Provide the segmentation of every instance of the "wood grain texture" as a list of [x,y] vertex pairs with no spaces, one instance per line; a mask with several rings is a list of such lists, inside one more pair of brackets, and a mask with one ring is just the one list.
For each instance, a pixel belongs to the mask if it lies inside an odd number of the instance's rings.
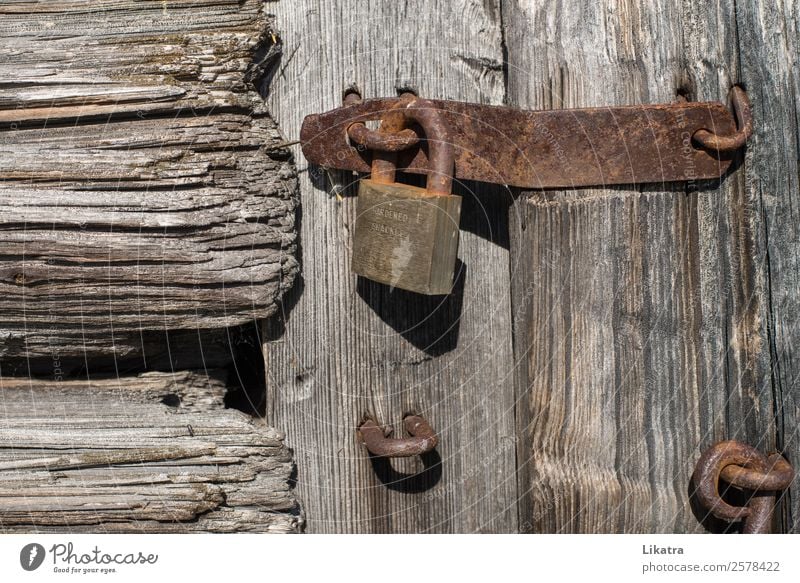
[[[800,199],[800,66],[797,56],[800,52],[800,7],[795,0],[780,1],[768,4],[752,0],[738,1],[728,4],[728,10],[735,18],[728,28],[737,35],[740,78],[754,101],[754,115],[759,123],[746,159],[745,196],[753,213],[761,218],[757,235],[765,247],[763,254],[757,257],[765,282],[765,300],[769,308],[768,335],[762,340],[769,345],[772,371],[764,390],[771,390],[775,400],[773,414],[776,420],[776,446],[796,469],[800,468],[800,359],[797,352],[800,341]],[[800,482],[796,479],[783,507],[782,526],[785,532],[800,533]],[[767,435],[764,442],[772,444],[772,436]]]
[[284,141],[251,83],[261,75],[260,60],[269,56],[269,23],[260,0],[212,0],[199,9],[194,2],[96,2],[73,0],[48,3],[13,1],[0,5],[0,214],[0,357],[5,359],[51,355],[91,357],[112,352],[121,359],[141,351],[143,330],[223,328],[271,315],[296,273],[294,217],[296,179],[286,151],[274,147]]
[[224,399],[227,388],[227,372],[219,369],[204,371],[149,372],[130,377],[92,375],[91,379],[56,379],[45,380],[38,378],[4,377],[0,379],[3,390],[12,391],[38,391],[43,389],[52,390],[58,387],[64,399],[73,393],[80,402],[94,395],[106,399],[120,398],[121,402],[162,403],[172,407],[187,408],[191,410],[208,412],[224,409]]
[[[455,293],[446,299],[427,298],[359,280],[349,271],[356,203],[355,176],[309,169],[296,149],[301,178],[302,223],[300,233],[304,277],[294,296],[286,301],[282,321],[269,325],[265,333],[269,423],[286,431],[298,463],[298,495],[303,502],[310,532],[467,532],[516,530],[516,498],[511,343],[505,191],[499,187],[462,184],[455,189],[463,196],[460,250]],[[287,135],[297,136],[303,115],[339,107],[344,89],[355,83],[365,96],[394,96],[398,88],[413,87],[422,97],[500,104],[504,97],[503,54],[499,1],[443,1],[375,2],[360,0],[325,3],[300,0],[275,4],[276,26],[284,40],[283,57],[276,71],[268,99],[270,110]],[[424,415],[441,437],[437,453],[426,458],[371,463],[356,440],[356,427],[367,412],[399,432],[404,413],[413,411]]]
[[[29,379],[0,379],[0,404],[4,413],[0,430],[0,532],[30,532],[184,533],[193,532],[298,532],[303,520],[289,483],[294,464],[280,432],[237,411],[217,407],[222,386],[218,373],[204,374],[188,371],[172,374],[159,373],[93,381],[60,381]],[[166,393],[182,396],[178,407],[160,403]]]
[[[776,391],[770,364],[770,279],[766,230],[774,214],[797,197],[796,151],[786,147],[778,159],[794,163],[774,165],[775,149],[796,143],[796,123],[787,108],[791,60],[785,52],[765,59],[761,45],[775,24],[758,20],[755,10],[730,1],[717,3],[660,1],[647,4],[622,0],[505,4],[503,14],[509,58],[508,103],[534,109],[666,102],[683,93],[694,100],[724,100],[731,84],[745,81],[755,105],[757,132],[739,166],[720,183],[689,183],[665,190],[662,186],[527,193],[510,212],[515,356],[521,363],[517,376],[520,530],[531,532],[695,532],[704,530],[689,504],[689,478],[700,451],[718,439],[741,439],[767,452],[776,446],[776,413],[781,397],[790,403],[796,388],[786,377]],[[787,250],[798,229],[780,219],[787,226],[778,244],[786,261],[796,262],[797,247]],[[782,27],[788,36],[797,32],[796,13],[792,25],[787,6]],[[745,72],[757,70],[769,79],[751,83]],[[796,269],[785,265],[783,283],[796,279]],[[790,335],[787,329],[780,343],[785,358]],[[797,463],[796,439],[788,456]],[[787,59],[780,69],[772,68],[775,59]]]

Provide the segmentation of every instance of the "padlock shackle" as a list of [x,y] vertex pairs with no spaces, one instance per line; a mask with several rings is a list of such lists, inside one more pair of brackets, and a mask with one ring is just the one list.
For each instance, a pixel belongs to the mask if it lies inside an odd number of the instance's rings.
[[[428,158],[430,162],[427,171],[427,181],[426,190],[433,195],[452,195],[452,185],[455,162],[455,155],[448,127],[438,107],[431,101],[419,98],[411,93],[404,93],[391,107],[382,118],[380,127],[375,134],[376,138],[382,135],[396,135],[409,126],[409,122],[415,122],[422,127],[428,146]],[[377,149],[373,153],[373,159],[371,169],[371,177],[373,181],[383,184],[390,184],[395,182],[397,152],[393,150],[384,151]],[[345,104],[356,103],[360,98],[355,93],[346,97]]]
[[448,127],[438,107],[432,101],[415,97],[402,109],[405,119],[418,123],[424,131],[428,147],[429,166],[427,170],[427,184],[426,189],[429,193],[439,195],[452,195],[452,186],[455,158],[453,146]]
[[[380,136],[395,136],[400,134],[408,125],[402,108],[417,96],[411,93],[404,93],[382,118],[380,126],[375,135]],[[373,159],[371,169],[371,179],[375,182],[383,184],[395,183],[397,166],[397,152],[375,149],[373,153]]]

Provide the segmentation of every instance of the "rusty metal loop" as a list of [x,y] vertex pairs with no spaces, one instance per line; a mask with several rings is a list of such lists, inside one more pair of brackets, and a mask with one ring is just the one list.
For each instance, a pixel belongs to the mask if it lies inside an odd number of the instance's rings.
[[733,152],[743,147],[753,133],[753,121],[751,104],[745,91],[741,87],[735,86],[731,89],[731,100],[738,130],[733,134],[726,136],[717,134],[707,129],[699,129],[694,133],[693,138],[698,144],[707,149],[723,153]]
[[407,121],[413,121],[419,124],[423,129],[428,147],[428,154],[429,166],[427,170],[427,178],[426,189],[428,193],[439,195],[450,195],[452,191],[452,186],[455,161],[454,149],[449,128],[439,107],[430,100],[422,99],[410,94],[412,98],[401,110]]
[[[347,135],[356,142],[368,140],[379,147],[374,148],[378,163],[377,167],[373,164],[373,178],[377,177],[379,182],[390,182],[394,180],[393,155],[404,149],[405,139],[408,122],[415,122],[422,127],[428,147],[429,166],[427,170],[428,179],[426,189],[429,193],[439,195],[450,195],[452,191],[452,184],[455,161],[455,156],[449,129],[439,107],[430,100],[422,99],[411,93],[402,93],[381,117],[381,127],[377,130],[370,130],[361,122],[356,122],[348,126]],[[344,105],[354,105],[361,102],[361,95],[351,92],[345,96]]]
[[[402,106],[413,98],[413,94],[404,92],[383,116],[381,125],[378,130],[372,130],[366,127],[365,122],[356,122],[347,127],[347,133],[350,139],[355,143],[368,149],[383,152],[399,152],[419,144],[420,137],[413,129],[405,128],[403,118],[392,111]],[[345,96],[344,105],[352,105],[361,101],[361,97],[356,93],[351,92]]]
[[[695,495],[700,503],[715,517],[731,522],[745,520],[743,532],[749,533],[769,532],[772,517],[775,491],[787,488],[794,478],[794,471],[787,461],[778,454],[773,454],[768,457],[749,445],[731,440],[717,443],[704,452],[698,461],[692,478],[696,488]],[[741,507],[734,507],[723,500],[719,491],[720,480],[751,493],[747,506]]]
[[371,130],[362,122],[358,122],[351,125],[348,129],[348,135],[353,142],[368,149],[389,152],[397,152],[402,151],[418,144],[420,139],[416,132],[409,128],[404,129],[397,133],[382,132],[378,130]]
[[773,491],[787,489],[793,480],[794,472],[790,464],[779,454],[771,454],[768,459],[766,474],[746,467],[735,465],[728,465],[722,469],[720,476],[723,480],[735,487],[757,491]]
[[417,415],[410,415],[404,418],[405,429],[412,436],[408,438],[389,438],[382,428],[372,419],[366,420],[358,429],[359,434],[368,450],[373,456],[390,458],[401,457],[410,457],[424,454],[434,449],[438,443],[438,439],[434,431],[425,419]]

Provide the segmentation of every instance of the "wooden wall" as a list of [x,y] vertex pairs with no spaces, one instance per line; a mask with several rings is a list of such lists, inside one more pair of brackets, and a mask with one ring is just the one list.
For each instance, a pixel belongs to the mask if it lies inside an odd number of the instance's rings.
[[[349,269],[351,237],[355,216],[355,178],[344,174],[313,175],[298,155],[301,187],[300,237],[302,277],[279,321],[268,325],[265,338],[269,422],[284,429],[298,459],[298,494],[304,501],[311,532],[516,531],[513,368],[510,321],[509,264],[506,213],[509,195],[502,187],[468,184],[458,186],[464,198],[460,260],[455,294],[427,299],[354,278]],[[339,106],[344,89],[355,83],[366,96],[392,95],[408,84],[425,96],[498,104],[504,97],[503,52],[499,2],[371,2],[366,0],[329,3],[304,1],[276,3],[277,25],[283,38],[283,57],[269,93],[268,106],[285,133],[297,136],[303,115]],[[401,432],[403,414],[413,411],[423,414],[441,435],[441,446],[430,459],[371,464],[354,438],[356,427],[367,412]]]
[[211,370],[60,381],[50,379],[0,378],[0,396],[4,412],[0,426],[0,532],[140,533],[251,532],[295,533],[302,530],[302,514],[291,487],[292,458],[280,432],[239,411],[222,408],[227,385],[225,372]]
[[[274,312],[298,270],[295,242],[296,175],[283,139],[255,87],[271,57],[272,36],[262,0],[225,0],[164,2],[69,0],[47,3],[13,0],[0,4],[0,422],[0,532],[296,532],[302,529],[302,514],[292,490],[293,461],[279,431],[242,412],[263,409],[263,371],[256,322]],[[257,357],[247,362],[248,343]]]
[[[308,168],[299,153],[302,216],[300,234],[302,277],[278,320],[267,325],[264,346],[268,379],[268,420],[284,430],[298,457],[298,486],[312,532],[696,532],[705,530],[689,504],[689,477],[699,452],[718,439],[736,437],[767,451],[778,448],[799,466],[797,365],[792,355],[800,337],[797,321],[798,86],[797,53],[799,15],[792,3],[724,2],[543,1],[372,2],[352,0],[337,3],[281,2],[274,6],[284,50],[267,101],[284,132],[296,136],[303,114],[336,108],[346,87],[357,84],[365,97],[392,95],[408,85],[424,96],[542,109],[668,102],[682,96],[691,100],[725,100],[731,84],[743,84],[753,101],[757,131],[747,150],[723,182],[518,193],[512,205],[504,188],[461,183],[465,209],[456,293],[445,300],[426,300],[357,280],[349,271],[355,192],[354,176]],[[372,465],[356,441],[355,428],[365,412],[396,428],[409,409],[426,414],[441,436],[441,445],[427,470],[422,461]],[[780,528],[796,530],[797,498],[781,506]]]
[[286,151],[275,147],[284,141],[250,81],[260,75],[258,63],[272,42],[262,0],[217,0],[200,7],[191,2],[97,2],[70,0],[47,5],[24,1],[4,2],[0,8],[0,223],[0,358],[7,362],[16,359],[127,356],[143,353],[148,331],[219,329],[253,321],[276,312],[276,301],[291,284],[298,267],[295,257],[295,176]]
[[[798,140],[800,77],[797,62],[800,17],[793,2],[670,0],[562,0],[238,1],[148,3],[65,0],[37,13],[38,2],[11,0],[0,10],[0,243],[0,375],[54,374],[68,358],[85,391],[108,395],[87,372],[101,360],[106,371],[139,387],[141,368],[229,367],[232,329],[267,318],[262,332],[267,395],[247,391],[239,398],[265,408],[267,423],[283,431],[296,459],[297,493],[312,532],[697,532],[716,528],[689,504],[689,476],[700,451],[718,439],[737,437],[765,451],[779,449],[799,468],[798,307]],[[303,116],[339,106],[344,90],[356,84],[365,97],[386,96],[411,87],[425,97],[545,109],[694,100],[724,100],[732,83],[745,86],[753,103],[757,132],[728,175],[720,182],[512,193],[501,185],[458,183],[455,191],[464,197],[461,246],[454,293],[446,298],[424,298],[354,278],[349,269],[357,177],[307,166],[297,147],[298,182],[283,142],[297,137]],[[425,458],[385,462],[369,459],[356,439],[356,427],[367,413],[398,432],[408,412],[423,413],[440,435],[440,447]],[[215,394],[218,422],[270,441],[264,467],[274,462],[279,531],[297,529],[299,513],[285,488],[291,467],[277,433],[223,411]],[[798,531],[799,496],[785,496],[776,523],[781,530]],[[63,388],[38,387],[59,404]],[[150,404],[148,414],[163,415],[163,404]],[[7,396],[23,403],[28,388]]]

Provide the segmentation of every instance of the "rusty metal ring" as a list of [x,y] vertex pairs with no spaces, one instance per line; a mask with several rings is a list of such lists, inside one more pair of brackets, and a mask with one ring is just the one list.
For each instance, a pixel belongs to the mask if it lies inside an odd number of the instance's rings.
[[[744,533],[758,533],[769,532],[772,516],[775,492],[788,487],[794,476],[794,472],[789,463],[778,454],[773,454],[768,457],[749,445],[736,441],[722,441],[712,446],[702,454],[696,465],[692,479],[695,485],[695,495],[700,503],[714,516],[730,522],[744,520]],[[746,507],[732,507],[722,499],[719,490],[720,480],[752,493]]]
[[442,114],[442,110],[430,100],[422,99],[410,94],[411,99],[402,106],[402,112],[406,120],[418,123],[425,133],[428,150],[429,167],[427,173],[426,189],[428,193],[440,195],[449,195],[452,191],[455,155],[450,130]]
[[[419,143],[421,137],[412,129],[403,127],[404,121],[394,110],[403,107],[413,99],[415,95],[408,93],[403,93],[382,117],[382,124],[378,130],[372,130],[366,127],[365,122],[357,122],[350,125],[347,129],[348,137],[355,143],[368,149],[383,152],[398,152],[413,147]],[[345,96],[344,105],[353,105],[361,101],[361,95],[351,92]]]
[[412,129],[408,128],[402,130],[396,133],[389,133],[367,128],[363,122],[357,122],[348,127],[348,135],[353,142],[368,149],[386,152],[398,152],[414,146],[419,143],[420,139],[416,132]]
[[434,449],[438,443],[438,439],[434,431],[425,419],[417,415],[410,415],[404,418],[405,429],[412,436],[408,438],[389,438],[387,433],[372,419],[367,419],[358,429],[359,434],[368,450],[373,456],[390,458],[401,457],[410,457],[424,454]]
[[768,467],[765,474],[756,470],[736,465],[728,465],[722,469],[720,476],[723,480],[736,487],[757,491],[773,491],[784,490],[790,486],[794,478],[794,471],[790,464],[779,454],[771,454],[768,459]]
[[696,495],[701,504],[707,508],[715,517],[729,521],[735,521],[744,519],[750,515],[750,509],[746,507],[735,507],[722,500],[719,491],[720,475],[724,468],[730,465],[746,466],[765,473],[768,461],[766,456],[748,445],[735,441],[722,441],[712,446],[702,454],[696,465],[693,479],[696,486]]
[[735,85],[731,90],[731,99],[738,129],[734,134],[727,136],[722,136],[706,129],[699,129],[694,133],[693,138],[702,147],[722,153],[733,152],[744,146],[753,133],[753,122],[751,105],[745,90]]

